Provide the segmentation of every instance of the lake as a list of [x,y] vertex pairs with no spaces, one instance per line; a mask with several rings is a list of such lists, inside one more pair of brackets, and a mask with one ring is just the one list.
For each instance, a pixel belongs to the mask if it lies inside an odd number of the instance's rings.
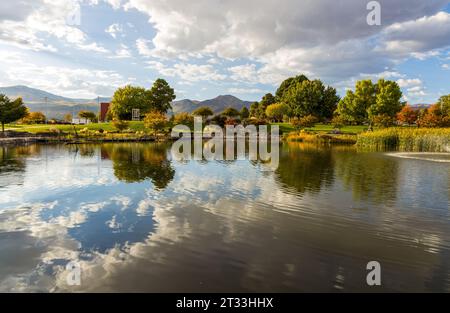
[[[170,144],[124,144],[0,147],[0,291],[64,292],[75,291],[112,292],[304,292],[450,291],[450,214],[449,209],[450,159],[447,154],[411,154],[356,151],[355,147],[343,146],[325,147],[312,144],[286,143],[281,146],[278,169],[268,168],[264,162],[239,160],[235,161],[176,161],[171,159]],[[375,260],[381,264],[381,287],[371,287],[366,284],[367,263]],[[68,264],[78,264],[81,275],[80,284],[68,284]]]

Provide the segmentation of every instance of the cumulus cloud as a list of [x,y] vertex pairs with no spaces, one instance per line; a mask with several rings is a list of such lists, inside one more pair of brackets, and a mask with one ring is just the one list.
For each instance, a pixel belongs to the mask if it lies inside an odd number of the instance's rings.
[[[88,51],[101,52],[106,52],[105,48],[99,47],[98,43],[89,43],[86,34],[70,21],[74,17],[80,13],[80,0],[57,0],[53,1],[43,0],[33,2],[27,1],[19,2],[19,7],[8,4],[9,8],[4,11],[0,16],[0,41],[13,44],[18,46],[36,51],[47,51],[56,52],[57,49],[46,43],[47,38],[43,38],[42,34],[50,35],[59,40],[70,44],[79,49]],[[11,13],[22,9],[25,11],[21,14],[16,14],[11,18]]]
[[[230,1],[207,0],[191,2],[180,0],[130,0],[125,7],[135,8],[149,15],[150,21],[156,28],[157,34],[153,40],[155,47],[162,50],[172,49],[193,51],[214,50],[224,57],[257,56],[274,51],[284,46],[307,47],[325,43],[329,44],[375,34],[379,30],[366,24],[367,9],[366,2],[354,0],[337,3],[331,0],[311,1],[303,1],[300,6],[298,1],[291,0],[275,1],[268,0]],[[383,25],[387,26],[395,22],[401,22],[420,17],[426,14],[434,13],[445,5],[448,1],[427,1],[427,3],[418,0],[408,1],[386,1],[381,1],[383,12]]]
[[289,75],[301,72],[333,81],[357,75],[363,72],[373,74],[382,72],[385,68],[394,66],[400,59],[412,56],[419,58],[427,57],[429,50],[444,48],[449,45],[450,31],[449,13],[438,12],[449,2],[445,0],[427,1],[381,1],[382,11],[382,26],[374,27],[367,25],[366,18],[368,12],[364,1],[355,0],[336,3],[330,0],[297,2],[293,0],[275,1],[264,0],[236,1],[197,1],[193,3],[180,0],[131,0],[126,4],[126,8],[135,8],[149,15],[149,21],[156,29],[156,36],[139,49],[146,55],[156,57],[171,57],[193,53],[212,55],[228,59],[251,58],[262,64],[257,68],[252,64],[230,69],[233,79],[241,81],[276,84]]
[[184,81],[190,82],[203,81],[218,81],[226,79],[226,75],[220,73],[211,65],[201,65],[185,63],[177,63],[172,66],[168,66],[160,62],[156,61],[148,61],[149,68],[157,70],[160,73],[166,76],[172,77],[176,77],[180,78]]
[[[78,67],[73,67],[49,66],[45,64],[37,63],[31,63],[23,54],[0,53],[3,61],[3,67],[0,69],[1,83],[5,85],[24,85],[33,86],[57,94],[77,98],[93,98],[99,95],[110,95],[118,87],[126,84],[127,79],[117,72],[108,70],[100,70]],[[20,63],[20,67],[15,65]]]
[[404,78],[397,80],[398,85],[402,88],[407,87],[413,87],[420,86],[422,85],[422,81],[419,79],[418,78],[414,79],[402,79]]
[[414,100],[418,100],[427,95],[425,91],[425,87],[423,86],[423,82],[422,80],[417,78],[412,79],[408,79],[402,78],[398,80],[397,81],[398,85],[405,91],[404,98],[405,100],[409,101]]
[[[382,16],[382,26],[368,26],[366,20],[367,14],[366,1],[352,0],[337,2],[333,0],[279,0],[255,0],[241,1],[201,0],[190,2],[183,0],[24,0],[12,5],[0,5],[0,42],[18,47],[67,55],[72,54],[67,48],[90,52],[113,59],[123,59],[135,56],[137,62],[146,63],[160,75],[179,79],[176,84],[192,84],[200,81],[223,82],[227,84],[226,88],[233,88],[237,82],[243,85],[238,88],[254,89],[272,89],[287,77],[303,73],[312,78],[320,78],[330,85],[346,86],[357,77],[382,77],[398,71],[398,65],[410,58],[421,60],[436,58],[442,61],[442,70],[446,69],[447,50],[450,46],[450,14],[444,11],[449,0],[381,0]],[[106,2],[121,15],[121,19],[102,26],[100,30],[81,27],[67,23],[67,18],[80,3],[85,11],[87,4],[94,5]],[[140,31],[138,36],[130,36],[140,30],[122,18],[136,10],[146,15],[151,26],[148,32]],[[124,35],[124,28],[133,28],[129,38]],[[91,39],[101,31],[110,35]],[[102,43],[104,37],[108,38],[113,44]],[[114,39],[124,40],[118,46]],[[392,75],[392,79],[404,78]]]
[[384,40],[383,45],[384,49],[389,52],[395,54],[412,54],[419,58],[424,58],[432,56],[436,56],[438,52],[431,50],[443,48],[450,45],[450,14],[445,12],[440,12],[432,16],[427,16],[414,20],[409,21],[402,23],[396,23],[386,28],[382,35]]

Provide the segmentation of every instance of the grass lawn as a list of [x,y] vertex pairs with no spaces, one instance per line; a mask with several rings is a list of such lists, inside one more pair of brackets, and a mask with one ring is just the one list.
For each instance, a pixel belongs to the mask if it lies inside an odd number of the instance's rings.
[[[368,127],[363,125],[360,125],[356,126],[344,126],[340,131],[345,134],[358,134],[364,132]],[[335,129],[331,126],[333,125],[325,124],[317,124],[313,127],[304,129],[307,131],[309,131],[321,133],[327,133]],[[285,123],[274,123],[271,125],[279,125],[281,133],[288,133],[296,130],[295,129],[292,125],[293,124]]]
[[[73,125],[54,125],[48,124],[18,125],[10,124],[5,126],[5,129],[19,132],[40,133],[49,132],[55,129],[58,129],[67,133],[73,133]],[[102,129],[108,132],[112,132],[117,131],[111,123],[93,123],[88,125],[75,125],[77,131],[87,128],[92,131],[96,131]],[[358,134],[368,129],[367,126],[346,126],[341,129],[342,134]],[[317,124],[313,127],[304,130],[320,133],[327,133],[333,130],[332,125],[322,124]],[[296,130],[290,123],[274,123],[271,125],[279,125],[281,133],[288,133]],[[144,129],[143,121],[130,121],[129,128],[133,131],[143,131]]]
[[[73,133],[73,125],[53,125],[49,124],[47,125],[35,124],[32,125],[6,125],[4,130],[9,130],[21,132],[37,133],[48,132],[52,130],[57,129],[67,133]],[[93,123],[88,125],[75,125],[76,130],[79,131],[85,128],[92,131],[96,131],[100,129],[110,132],[117,131],[111,123]],[[130,121],[129,128],[133,131],[143,131],[144,127],[143,122],[135,121]]]

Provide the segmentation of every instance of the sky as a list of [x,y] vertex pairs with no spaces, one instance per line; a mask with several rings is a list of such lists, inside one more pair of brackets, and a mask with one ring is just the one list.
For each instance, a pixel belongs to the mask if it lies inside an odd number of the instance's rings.
[[450,0],[380,0],[380,25],[368,25],[367,16],[374,12],[372,7],[368,8],[369,0],[245,0],[28,0],[14,1],[0,1],[0,86],[24,85],[71,98],[95,98],[99,96],[111,96],[116,88],[129,84],[150,88],[154,80],[160,77],[166,79],[175,90],[178,99],[205,100],[219,95],[231,94],[248,101],[258,100],[267,92],[274,93],[279,84],[288,77],[303,74],[333,86],[341,96],[360,79],[390,79],[398,82],[403,91],[405,100],[411,103],[434,103],[441,95],[450,94]]

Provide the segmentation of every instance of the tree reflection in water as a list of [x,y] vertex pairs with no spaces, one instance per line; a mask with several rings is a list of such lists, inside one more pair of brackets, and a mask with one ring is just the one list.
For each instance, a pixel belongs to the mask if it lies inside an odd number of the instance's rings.
[[283,145],[280,154],[280,162],[276,174],[277,181],[287,188],[293,188],[298,192],[303,193],[308,192],[318,192],[324,187],[332,185],[334,180],[334,159],[331,147],[325,147],[321,145],[302,143],[291,142]]
[[335,155],[335,172],[342,182],[345,190],[352,192],[354,201],[369,201],[378,204],[384,203],[387,201],[395,202],[396,198],[398,182],[398,170],[399,162],[380,153],[360,152],[356,153],[340,153]]
[[135,183],[144,181],[150,179],[157,189],[165,189],[175,176],[175,171],[167,157],[169,145],[165,144],[146,144],[126,143],[116,144],[105,144],[101,146],[101,154],[103,158],[111,159],[113,163],[114,175],[120,180],[129,183]]
[[21,185],[23,182],[23,174],[26,169],[26,157],[40,153],[40,146],[36,145],[32,145],[30,146],[24,146],[10,147],[4,146],[0,147],[0,174],[1,180],[0,188],[10,185]]

